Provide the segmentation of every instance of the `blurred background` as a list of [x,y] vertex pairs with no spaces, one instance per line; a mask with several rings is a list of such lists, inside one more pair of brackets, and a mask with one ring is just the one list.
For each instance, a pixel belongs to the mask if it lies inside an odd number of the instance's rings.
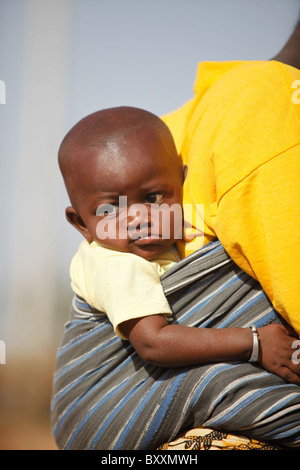
[[160,115],[175,109],[192,97],[197,65],[200,61],[252,60],[272,58],[285,43],[298,20],[300,9],[300,0],[172,0],[0,0],[0,131],[1,219],[3,223],[0,238],[1,265],[0,328],[0,363],[0,392],[0,449],[56,449],[51,433],[49,407],[55,354],[67,319],[72,296],[69,283],[69,264],[81,237],[65,220],[64,209],[68,201],[57,165],[57,151],[64,134],[82,117],[101,108],[122,105],[139,106]]

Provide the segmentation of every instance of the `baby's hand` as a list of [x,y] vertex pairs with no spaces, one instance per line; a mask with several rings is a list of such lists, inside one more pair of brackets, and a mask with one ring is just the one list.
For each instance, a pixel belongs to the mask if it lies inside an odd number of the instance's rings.
[[292,357],[295,352],[295,346],[292,345],[295,342],[296,334],[282,325],[276,324],[271,324],[258,329],[260,345],[260,352],[258,362],[267,370],[276,374],[288,382],[300,385],[300,361],[293,361]]

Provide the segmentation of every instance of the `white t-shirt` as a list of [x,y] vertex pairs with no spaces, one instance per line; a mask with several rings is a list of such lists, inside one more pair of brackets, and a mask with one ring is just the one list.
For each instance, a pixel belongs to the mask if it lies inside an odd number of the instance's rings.
[[119,326],[122,322],[132,319],[156,314],[171,315],[171,310],[162,288],[160,278],[174,263],[178,262],[179,258],[177,250],[173,247],[155,260],[149,261],[131,253],[124,253],[102,247],[94,241],[90,244],[85,239],[81,244],[71,263],[70,269],[71,285],[74,293],[82,297],[88,304],[107,315],[117,334],[124,339],[126,339],[119,330]]

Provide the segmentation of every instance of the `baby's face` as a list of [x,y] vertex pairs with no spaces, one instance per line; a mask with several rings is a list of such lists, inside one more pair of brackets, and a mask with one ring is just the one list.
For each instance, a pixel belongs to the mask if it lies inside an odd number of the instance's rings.
[[133,141],[118,143],[111,143],[101,150],[95,150],[95,155],[88,159],[81,176],[81,184],[78,211],[85,227],[84,236],[90,241],[94,240],[105,247],[123,252],[129,252],[150,260],[161,254],[174,244],[176,239],[181,238],[182,224],[182,199],[183,169],[174,147],[170,149],[161,139],[155,139],[146,132]]

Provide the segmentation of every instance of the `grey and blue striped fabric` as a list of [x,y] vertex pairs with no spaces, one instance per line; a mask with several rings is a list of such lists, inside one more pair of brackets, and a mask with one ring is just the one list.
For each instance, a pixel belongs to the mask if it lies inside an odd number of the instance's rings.
[[[106,316],[88,306],[82,299],[74,298],[69,321],[66,326],[58,353],[53,387],[52,412],[53,432],[59,449],[92,449],[113,450],[155,449],[165,442],[171,441],[183,431],[202,425],[233,432],[283,445],[300,446],[300,387],[288,383],[255,364],[235,362],[217,363],[182,368],[162,368],[143,363],[129,342],[120,339],[114,332]],[[173,310],[173,322],[200,328],[247,327],[253,323],[258,327],[273,322],[281,322],[279,315],[274,310],[257,282],[239,269],[229,257],[219,242],[215,241],[180,262],[164,275],[162,283]]]

